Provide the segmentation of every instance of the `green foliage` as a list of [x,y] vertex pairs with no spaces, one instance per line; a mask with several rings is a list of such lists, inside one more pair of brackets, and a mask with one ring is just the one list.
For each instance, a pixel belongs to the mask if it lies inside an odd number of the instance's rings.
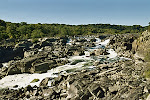
[[68,36],[83,35],[89,35],[106,34],[114,34],[131,33],[141,33],[147,29],[147,27],[143,27],[139,25],[128,26],[120,25],[101,24],[97,24],[79,25],[74,25],[56,24],[40,24],[42,23],[34,24],[27,24],[26,22],[16,23],[6,22],[2,20],[0,20],[0,40],[11,38],[18,39],[19,39],[38,38],[48,36],[52,37],[59,36],[63,36],[70,35]]
[[44,36],[44,34],[40,29],[38,30],[33,30],[31,34],[31,38],[40,38]]
[[38,38],[34,38],[33,40],[32,38],[32,43],[37,43],[38,42]]
[[30,83],[34,83],[39,81],[39,79],[35,79],[30,82]]
[[6,22],[2,20],[0,20],[0,26],[6,26]]

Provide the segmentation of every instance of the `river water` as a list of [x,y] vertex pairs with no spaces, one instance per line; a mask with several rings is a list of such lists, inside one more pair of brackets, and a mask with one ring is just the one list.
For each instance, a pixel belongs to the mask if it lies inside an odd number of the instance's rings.
[[[116,52],[112,49],[108,49],[107,51],[109,54],[109,55],[91,56],[90,57],[90,52],[94,51],[92,50],[97,50],[98,48],[102,48],[106,46],[109,42],[110,40],[108,39],[102,42],[101,41],[99,38],[96,38],[95,47],[89,48],[85,51],[85,55],[81,56],[71,56],[68,60],[71,62],[65,65],[57,67],[47,71],[47,73],[37,74],[39,73],[29,74],[23,74],[9,75],[5,77],[0,80],[0,88],[4,88],[17,89],[22,87],[26,87],[27,85],[36,86],[34,85],[39,86],[40,83],[44,78],[49,77],[51,78],[58,77],[58,75],[68,73],[73,73],[75,71],[79,71],[84,69],[89,70],[91,70],[97,67],[93,65],[93,62],[98,61],[106,61],[111,63],[120,59],[122,60],[127,58],[121,57],[123,58],[118,57]],[[72,42],[74,42],[70,39],[67,44],[68,45],[72,45]],[[35,79],[39,79],[39,81],[38,82],[30,83]],[[50,86],[52,81],[49,81],[48,86]],[[18,85],[18,87],[16,88],[12,88],[16,85]],[[7,65],[6,63],[2,65],[4,65],[4,66],[8,66]],[[64,58],[63,58],[61,59],[66,59]]]

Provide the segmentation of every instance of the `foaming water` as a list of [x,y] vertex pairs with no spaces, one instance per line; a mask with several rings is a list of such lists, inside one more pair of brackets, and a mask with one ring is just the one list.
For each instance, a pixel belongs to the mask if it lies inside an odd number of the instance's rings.
[[[39,73],[29,74],[23,74],[9,75],[0,80],[0,88],[8,88],[17,89],[23,87],[26,87],[28,85],[35,86],[33,85],[39,86],[40,83],[44,78],[49,77],[51,78],[58,77],[58,75],[66,73],[74,73],[72,72],[79,70],[77,71],[84,69],[92,69],[96,67],[96,66],[93,65],[93,62],[96,61],[102,60],[106,58],[106,56],[102,55],[98,56],[90,56],[90,52],[99,48],[105,47],[109,42],[110,40],[108,39],[102,42],[101,41],[99,38],[95,38],[96,40],[95,44],[96,46],[92,48],[88,48],[85,52],[85,55],[81,56],[71,56],[68,60],[71,62],[65,65],[57,67],[47,71],[47,73],[37,74]],[[117,53],[112,49],[109,49],[108,51],[109,55],[107,55],[107,57],[112,58],[113,58],[117,57]],[[72,45],[73,40],[71,38],[67,43],[68,45]],[[39,81],[34,83],[30,83],[35,79],[39,79]],[[48,84],[49,86],[51,85],[51,81],[50,80]],[[12,87],[16,85],[19,87],[15,88]],[[3,66],[7,66],[7,64],[3,64]],[[88,41],[88,38],[87,39]]]
[[113,58],[117,57],[117,53],[112,49],[109,49],[108,51],[109,55],[108,56],[109,58]]

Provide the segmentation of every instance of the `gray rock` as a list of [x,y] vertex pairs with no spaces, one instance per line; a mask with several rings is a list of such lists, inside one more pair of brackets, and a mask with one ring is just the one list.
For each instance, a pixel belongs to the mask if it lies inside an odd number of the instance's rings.
[[40,48],[40,44],[33,44],[33,45],[29,47],[32,49],[34,49],[38,48],[39,49]]
[[41,43],[41,47],[50,46],[54,45],[50,42],[46,41],[42,41]]
[[38,73],[42,73],[47,72],[47,70],[51,69],[49,67],[49,63],[48,62],[44,62],[44,63],[37,64],[33,66],[35,71],[33,72]]
[[24,58],[27,57],[33,56],[35,53],[34,51],[25,51],[24,54]]
[[1,62],[0,64],[0,68],[4,67],[3,66]]
[[103,90],[100,86],[101,85],[97,84],[94,83],[92,84],[88,87],[88,89],[93,96],[97,98],[102,98],[106,95],[103,94],[105,94]]
[[50,78],[48,77],[46,78],[45,78],[40,82],[39,86],[47,86],[48,82]]
[[14,66],[9,67],[7,72],[7,76],[8,75],[21,74],[22,72],[21,73],[21,68],[16,67],[18,66],[12,65]]

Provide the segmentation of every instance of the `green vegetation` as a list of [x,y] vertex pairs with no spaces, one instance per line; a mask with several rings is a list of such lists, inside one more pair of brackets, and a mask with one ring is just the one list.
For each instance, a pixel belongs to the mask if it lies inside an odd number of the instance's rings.
[[27,24],[26,22],[16,23],[6,22],[2,20],[0,20],[0,42],[1,40],[10,39],[24,39],[33,38],[31,39],[38,38],[47,36],[51,37],[58,36],[63,36],[70,35],[68,36],[81,35],[88,35],[105,34],[111,34],[134,33],[142,33],[145,29],[146,31],[147,27],[143,27],[139,25],[128,26],[120,25],[101,24],[97,24],[79,25],[74,25],[56,24],[40,24],[42,23],[34,24]]
[[38,42],[38,38],[33,38],[32,41],[32,43],[37,43]]
[[39,81],[39,79],[35,79],[30,82],[30,83],[34,83]]

